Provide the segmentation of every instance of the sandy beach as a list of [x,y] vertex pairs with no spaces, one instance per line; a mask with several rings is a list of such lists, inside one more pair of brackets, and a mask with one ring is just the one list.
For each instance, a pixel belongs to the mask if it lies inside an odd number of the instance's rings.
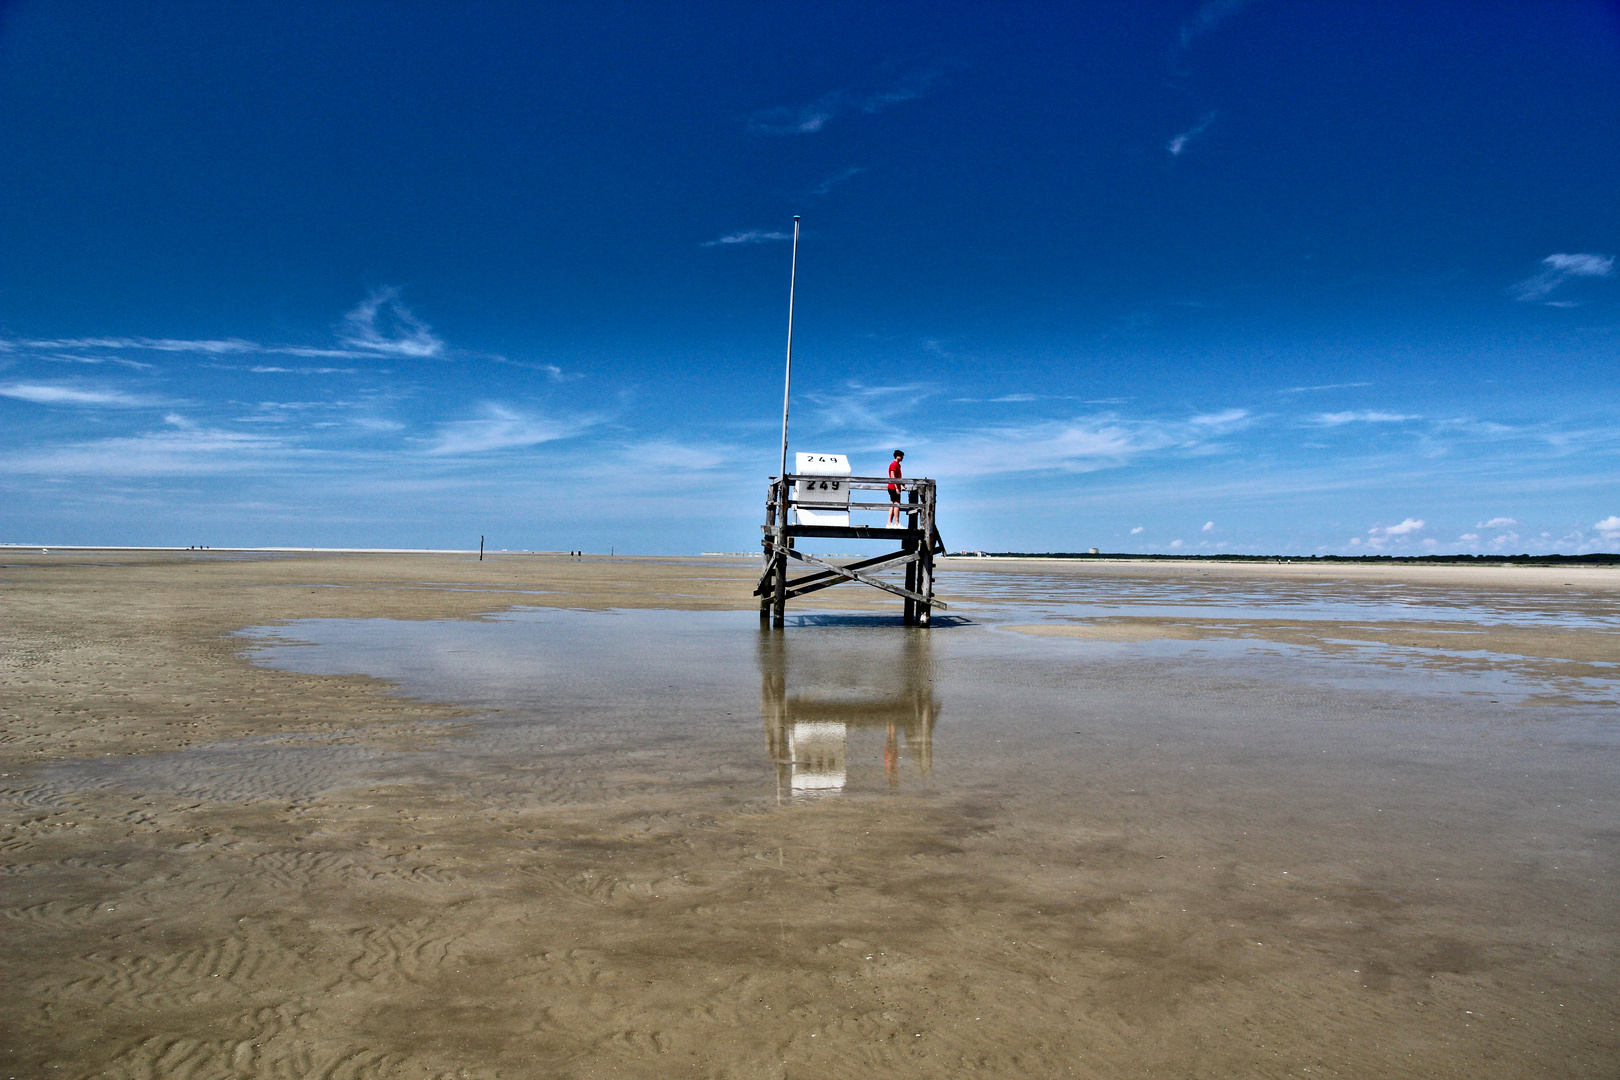
[[5,725],[0,737],[0,964],[0,1067],[11,1077],[391,1077],[1226,1076],[1613,1077],[1620,973],[1620,569],[1583,567],[1346,566],[942,560],[939,588],[951,615],[932,631],[904,629],[872,590],[829,589],[782,633],[760,632],[750,592],[757,559],[17,551],[3,552]]

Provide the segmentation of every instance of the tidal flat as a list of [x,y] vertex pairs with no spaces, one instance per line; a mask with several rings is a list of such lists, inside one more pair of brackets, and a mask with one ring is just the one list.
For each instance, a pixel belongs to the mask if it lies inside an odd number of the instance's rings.
[[749,592],[759,560],[598,558],[5,551],[2,555],[4,720],[0,750],[0,1075],[22,1077],[347,1078],[1159,1076],[1612,1077],[1620,1053],[1620,570],[1586,567],[1406,567],[941,560],[938,589],[951,608],[929,631],[905,627],[874,591],[839,587],[792,609],[785,631],[762,630]]

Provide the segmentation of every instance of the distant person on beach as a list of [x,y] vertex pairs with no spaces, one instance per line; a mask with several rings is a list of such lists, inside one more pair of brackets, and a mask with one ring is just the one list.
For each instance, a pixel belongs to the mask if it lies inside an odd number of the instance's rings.
[[891,504],[888,521],[889,527],[899,527],[901,498],[899,485],[891,481],[902,479],[902,463],[905,451],[896,449],[893,453],[893,459],[888,467],[888,474],[891,480],[888,488]]

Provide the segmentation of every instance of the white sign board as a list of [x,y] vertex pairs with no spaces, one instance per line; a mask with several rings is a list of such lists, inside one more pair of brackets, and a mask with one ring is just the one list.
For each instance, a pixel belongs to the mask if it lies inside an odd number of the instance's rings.
[[[796,453],[794,473],[818,479],[806,479],[794,484],[793,498],[797,501],[825,504],[849,504],[849,489],[844,479],[852,475],[847,455],[830,454]],[[849,513],[848,509],[838,510],[834,505],[807,509],[801,506],[797,508],[797,523],[803,525],[824,525],[849,527]]]

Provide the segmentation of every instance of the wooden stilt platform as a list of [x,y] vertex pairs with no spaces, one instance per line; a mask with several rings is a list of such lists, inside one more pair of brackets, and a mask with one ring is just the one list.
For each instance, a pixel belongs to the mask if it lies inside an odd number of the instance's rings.
[[[792,523],[793,511],[800,508],[813,511],[880,511],[887,514],[892,502],[818,501],[816,486],[832,479],[826,476],[790,474],[771,480],[762,537],[766,565],[754,594],[760,597],[761,621],[784,627],[787,601],[839,584],[861,583],[897,596],[904,600],[904,620],[907,625],[930,626],[932,609],[948,606],[934,597],[934,556],[945,551],[935,524],[936,490],[933,479],[895,479],[871,477],[836,477],[850,491],[871,490],[886,492],[892,482],[901,492],[902,528]],[[900,550],[843,565],[796,550],[794,541],[801,538],[888,540],[898,542]],[[904,587],[876,577],[877,572],[905,567]],[[790,579],[787,570],[791,559],[808,565],[813,572]]]

